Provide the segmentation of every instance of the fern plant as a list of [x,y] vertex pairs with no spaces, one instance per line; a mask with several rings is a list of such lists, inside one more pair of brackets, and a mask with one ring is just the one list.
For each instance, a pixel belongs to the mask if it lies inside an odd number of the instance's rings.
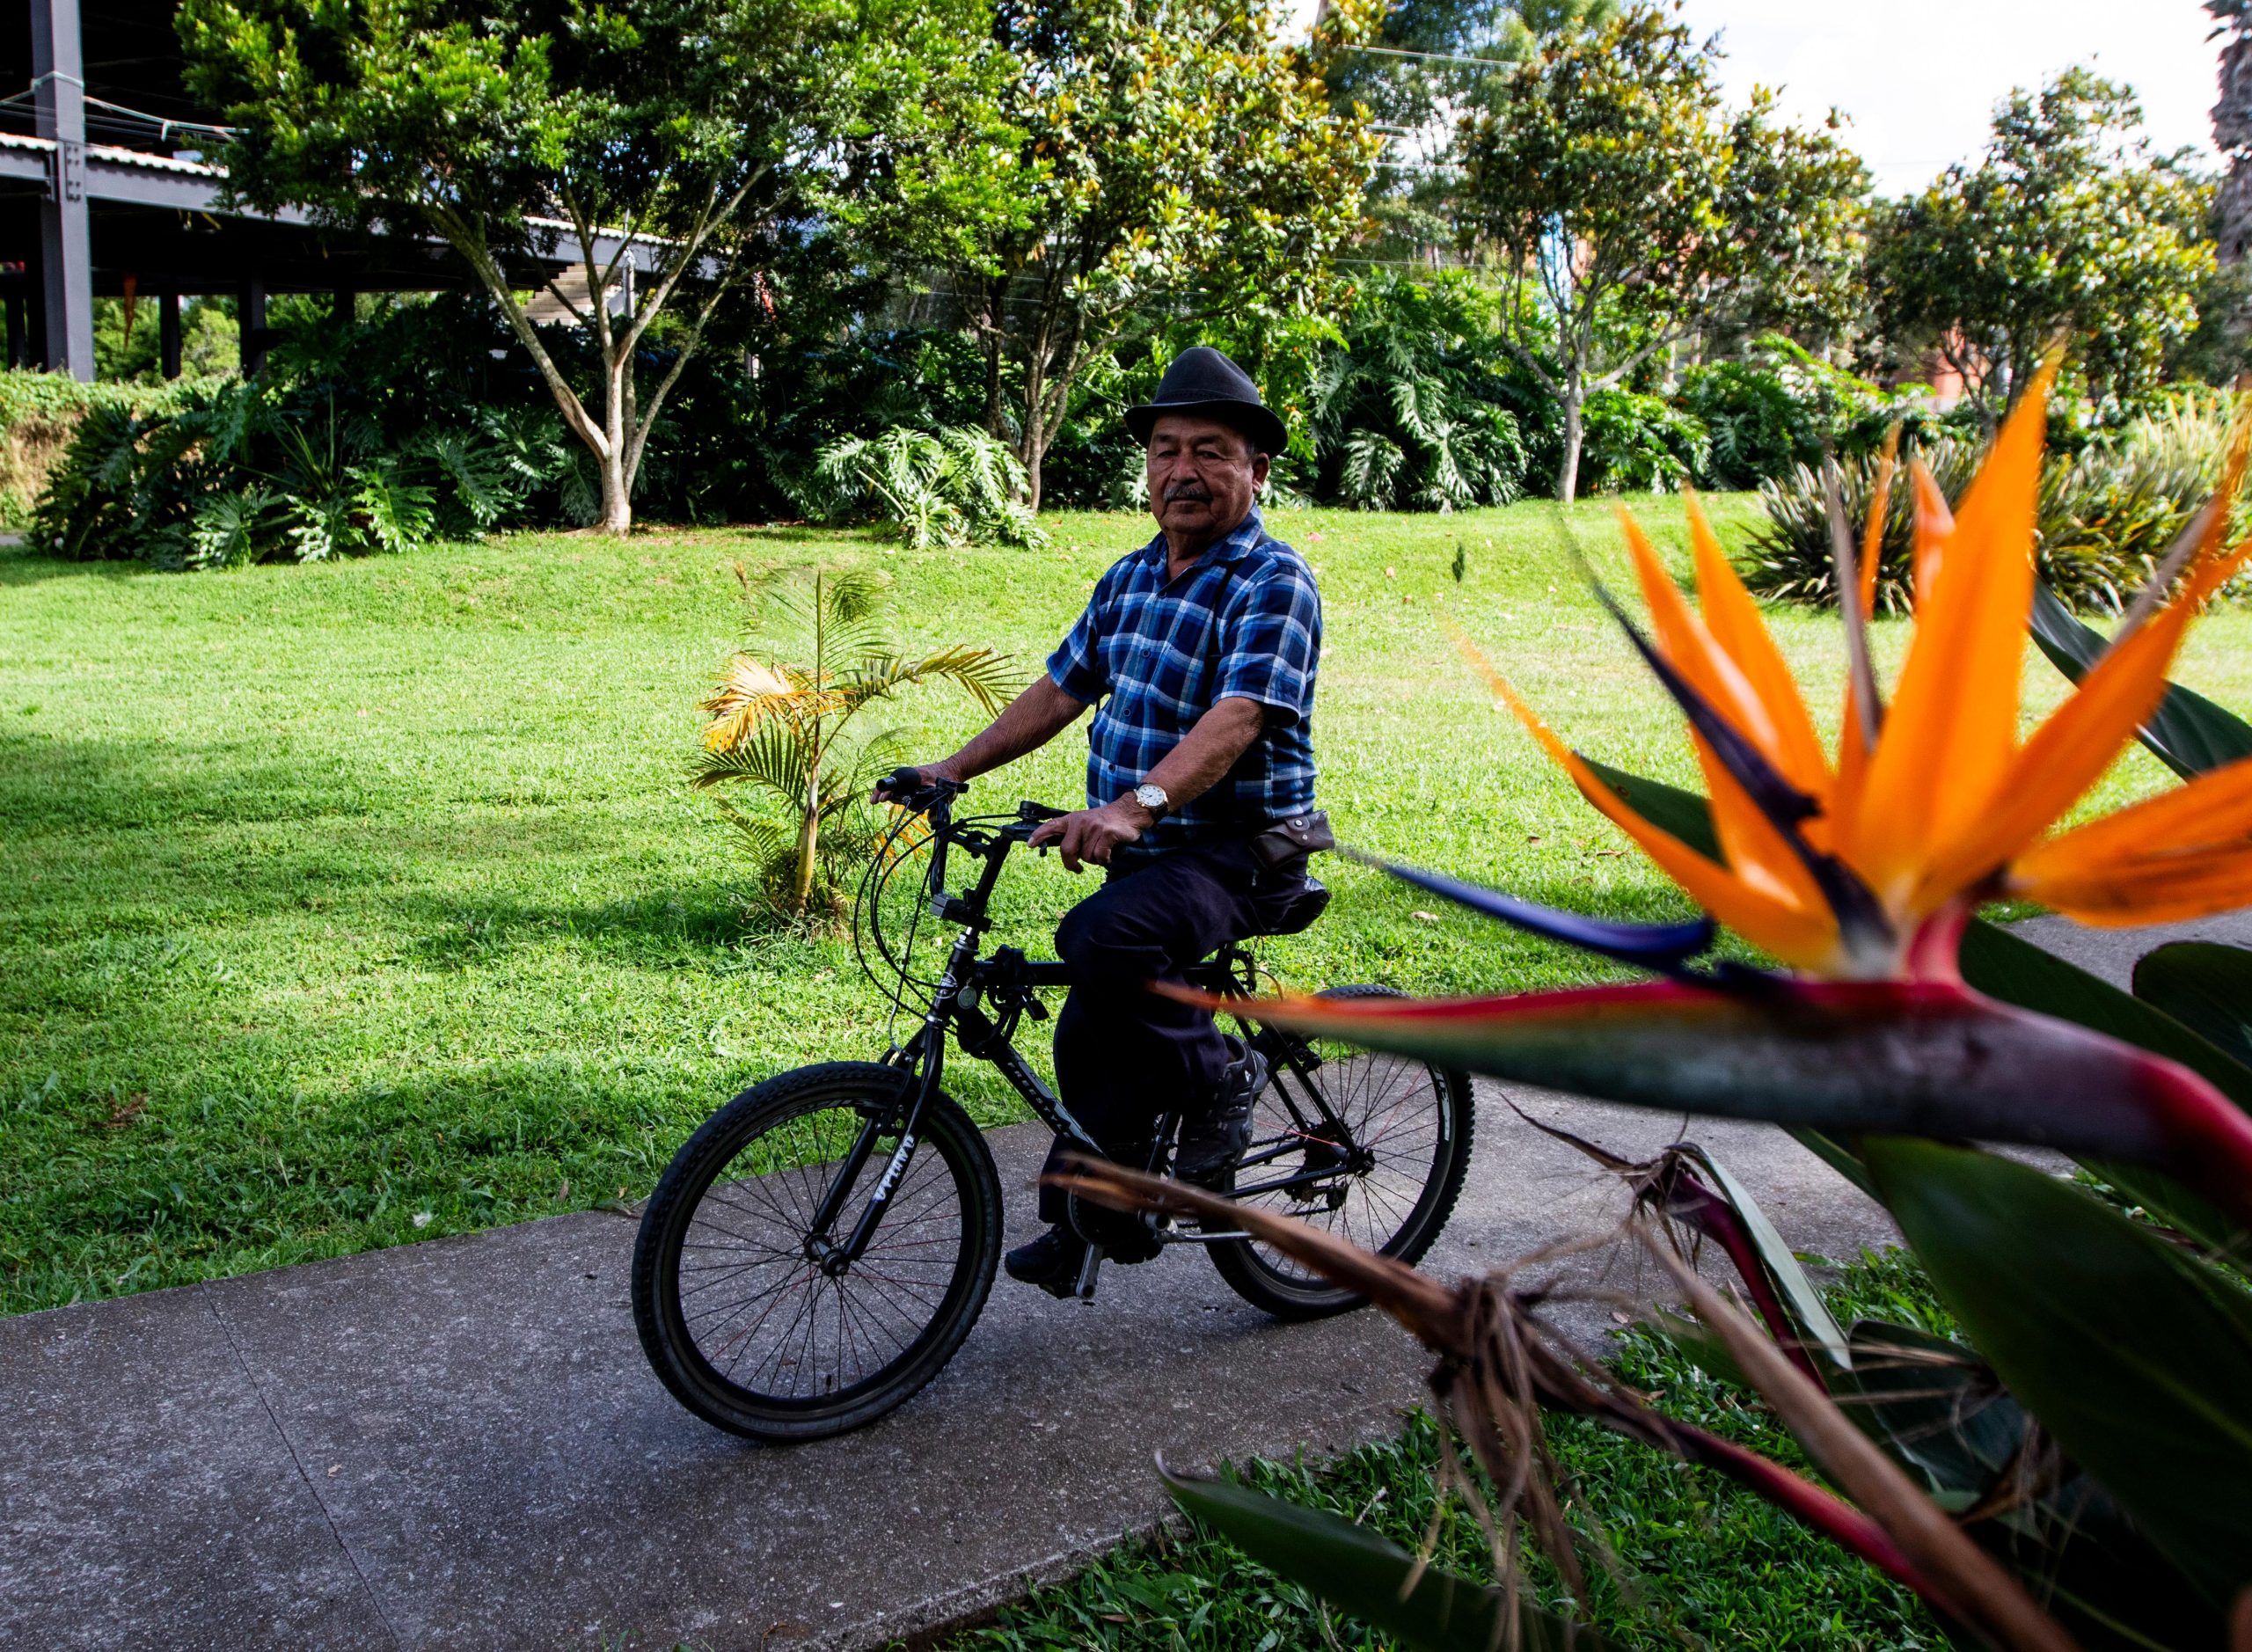
[[966,428],[931,431],[899,425],[875,437],[845,436],[817,450],[810,474],[795,490],[800,505],[810,515],[831,522],[873,521],[886,524],[917,550],[984,542],[1036,547],[1047,539],[1023,500],[1029,486],[1023,466],[1005,444],[981,430]]
[[366,413],[340,413],[333,398],[287,399],[260,381],[190,391],[172,409],[147,414],[104,405],[89,409],[34,512],[30,537],[36,549],[74,559],[131,558],[164,569],[226,567],[275,559],[311,562],[338,556],[411,550],[438,537],[474,538],[498,523],[559,473],[534,433],[428,430],[386,453],[380,429]]
[[961,644],[911,659],[891,646],[875,622],[882,595],[878,583],[860,573],[816,571],[809,581],[757,581],[736,570],[757,622],[754,647],[735,653],[702,709],[709,715],[691,784],[702,790],[745,787],[760,796],[764,807],[745,808],[721,795],[720,810],[749,847],[762,895],[776,910],[794,920],[837,905],[853,867],[871,852],[875,835],[863,803],[877,775],[900,761],[900,745],[892,732],[865,735],[854,726],[861,713],[920,683],[951,683],[991,715],[1014,692],[1009,657]]

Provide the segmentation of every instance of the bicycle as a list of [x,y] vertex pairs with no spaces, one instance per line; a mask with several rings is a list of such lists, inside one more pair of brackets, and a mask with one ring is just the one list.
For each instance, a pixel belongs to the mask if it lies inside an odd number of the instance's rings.
[[[1010,852],[1059,811],[1027,800],[1011,815],[953,817],[959,786],[934,781],[905,799],[902,820],[882,840],[854,903],[854,948],[866,974],[891,991],[896,1019],[911,995],[923,1001],[919,1027],[878,1061],[822,1063],[776,1076],[742,1093],[707,1120],[677,1151],[643,1210],[631,1276],[636,1327],[652,1368],[684,1407],[716,1427],[764,1443],[807,1442],[864,1426],[904,1402],[944,1369],[982,1314],[1001,1251],[1001,1194],[992,1155],[969,1115],[941,1086],[948,1042],[997,1068],[1042,1122],[1093,1151],[1095,1145],[1011,1042],[1022,1019],[1047,1019],[1040,991],[1068,986],[1063,966],[1005,946],[985,953],[993,892]],[[1223,1194],[1321,1223],[1371,1249],[1413,1264],[1434,1242],[1458,1199],[1472,1151],[1472,1091],[1466,1073],[1299,1036],[1235,1014],[1235,1027],[1268,1059],[1270,1078],[1256,1100],[1252,1139]],[[1277,1319],[1312,1319],[1365,1305],[1243,1233],[1103,1213],[1102,1222],[1139,1221],[1142,1252],[1197,1244],[1238,1295]],[[1260,976],[1247,943],[1232,943],[1197,967],[1193,983],[1230,998],[1254,997]],[[927,857],[913,917],[896,951],[884,933],[885,894],[910,865]],[[917,976],[913,948],[924,915],[957,927],[938,976]],[[1301,932],[1327,908],[1329,892],[1313,880],[1268,935]],[[1181,1117],[1160,1118],[1148,1170],[1165,1174]],[[947,891],[947,866],[956,854],[980,868],[963,893]],[[1091,1297],[1106,1250],[1093,1242],[1076,1285]],[[1330,997],[1402,996],[1380,986],[1332,987]],[[1092,1239],[1107,1229],[1074,1211],[1074,1224]]]

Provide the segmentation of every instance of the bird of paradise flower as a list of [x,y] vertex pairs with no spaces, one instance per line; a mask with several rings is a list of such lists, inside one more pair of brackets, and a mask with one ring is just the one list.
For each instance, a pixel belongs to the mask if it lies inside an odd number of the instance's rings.
[[[1903,1134],[2032,1144],[2168,1170],[2252,1229],[2252,1119],[2186,1068],[2086,1029],[1994,1002],[1965,986],[1956,961],[1961,932],[1978,903],[2005,895],[2036,901],[2091,925],[2133,925],[2194,917],[2252,903],[2252,759],[2216,769],[2172,791],[2072,829],[2053,832],[2156,708],[2183,636],[2206,601],[2252,557],[2252,542],[2226,545],[2227,509],[2245,466],[2240,437],[2224,483],[2076,691],[2022,742],[2018,735],[2025,628],[2035,588],[2034,524],[2049,375],[2023,397],[1956,511],[1916,466],[1915,629],[1889,705],[1881,698],[1862,630],[1868,599],[1847,604],[1846,712],[1833,759],[1759,611],[1693,499],[1688,513],[1700,604],[1693,610],[1630,518],[1626,538],[1652,619],[1648,635],[1597,588],[1685,715],[1709,791],[1719,857],[1706,855],[1641,815],[1601,780],[1466,643],[1465,651],[1583,794],[1713,917],[1794,969],[1793,976],[1691,964],[1713,938],[1710,923],[1641,928],[1551,911],[1433,873],[1386,865],[1392,874],[1507,921],[1649,967],[1668,978],[1639,984],[1441,1002],[1274,1000],[1258,1012],[1275,1023],[1635,1105],[1758,1119],[1851,1135]],[[1863,589],[1840,519],[1840,590]]]

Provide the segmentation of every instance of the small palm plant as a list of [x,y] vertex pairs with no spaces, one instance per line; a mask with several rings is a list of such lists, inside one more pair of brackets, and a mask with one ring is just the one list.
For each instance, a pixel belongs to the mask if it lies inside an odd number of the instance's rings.
[[747,786],[771,797],[780,814],[749,811],[720,798],[720,810],[750,845],[764,896],[784,916],[803,919],[820,904],[835,905],[849,867],[872,852],[875,833],[859,808],[876,775],[899,760],[899,742],[892,731],[865,737],[852,727],[862,710],[921,683],[951,683],[991,714],[1013,692],[1009,656],[959,644],[911,660],[895,649],[874,623],[882,594],[876,581],[859,573],[816,571],[808,581],[754,581],[738,567],[746,602],[761,613],[760,646],[735,653],[702,709],[709,714],[692,782],[700,790]]

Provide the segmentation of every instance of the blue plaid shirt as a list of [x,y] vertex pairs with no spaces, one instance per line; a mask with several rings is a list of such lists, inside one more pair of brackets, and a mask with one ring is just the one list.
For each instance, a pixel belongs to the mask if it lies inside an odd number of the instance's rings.
[[1049,676],[1064,693],[1088,704],[1100,703],[1091,731],[1086,793],[1090,808],[1107,804],[1132,790],[1220,699],[1247,697],[1269,709],[1264,728],[1229,772],[1202,795],[1166,815],[1131,849],[1147,854],[1225,836],[1242,835],[1313,808],[1315,777],[1311,721],[1321,630],[1320,596],[1312,572],[1294,550],[1268,536],[1255,508],[1236,530],[1209,549],[1178,581],[1168,584],[1166,545],[1163,535],[1113,565],[1099,582],[1087,607],[1048,663]]

